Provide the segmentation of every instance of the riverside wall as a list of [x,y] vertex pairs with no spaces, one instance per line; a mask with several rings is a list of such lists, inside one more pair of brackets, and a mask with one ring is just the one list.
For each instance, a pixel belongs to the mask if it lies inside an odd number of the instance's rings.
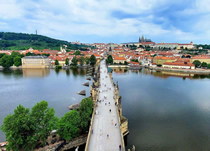
[[208,69],[175,69],[167,68],[155,67],[151,67],[148,69],[159,71],[169,71],[178,72],[189,73],[193,73],[196,74],[194,73],[201,74],[210,74],[210,70]]

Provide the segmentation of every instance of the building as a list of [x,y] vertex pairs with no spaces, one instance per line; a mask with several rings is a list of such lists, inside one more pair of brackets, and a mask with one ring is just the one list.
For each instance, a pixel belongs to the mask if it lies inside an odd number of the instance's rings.
[[193,42],[189,43],[191,44],[186,44],[172,43],[167,43],[164,42],[160,43],[156,44],[155,43],[154,48],[160,48],[158,49],[165,48],[176,49],[174,48],[178,49],[187,49],[185,48],[189,49],[193,49],[194,47]]
[[191,64],[192,63],[196,60],[198,60],[202,63],[203,62],[207,62],[205,63],[210,64],[210,56],[194,56],[196,57],[192,57],[190,60]]
[[118,52],[124,52],[124,49],[121,47],[117,47],[113,49],[115,50],[113,51]]
[[142,42],[141,45],[145,47],[148,46],[152,47],[153,45],[154,47],[156,43],[154,42]]
[[180,69],[195,69],[195,65],[191,63],[187,62],[166,62],[164,63],[163,63],[162,67],[165,68]]
[[97,48],[104,48],[105,46],[105,44],[103,43],[95,43],[91,45],[94,46]]
[[22,60],[22,68],[50,68],[50,59],[48,57],[44,56],[27,56],[25,57],[24,57],[20,60]]
[[139,43],[148,42],[152,42],[151,39],[144,38],[143,34],[141,38],[139,36]]
[[177,60],[173,57],[169,57],[171,58],[167,57],[155,56],[153,59],[153,63],[156,63],[157,65],[160,64],[161,65],[165,63],[166,62],[173,62]]
[[194,47],[193,42],[189,43],[191,44],[178,44],[177,50],[178,49],[193,49]]
[[126,60],[126,58],[122,57],[115,57],[113,61],[113,63],[119,64],[120,63],[124,64],[124,63]]
[[163,43],[159,43],[154,46],[154,48],[158,48],[159,49],[164,48],[168,48],[173,49],[178,47],[179,45],[179,43],[169,43],[161,42]]
[[120,46],[123,47],[127,47],[135,45],[137,47],[139,47],[141,44],[138,42],[131,42],[127,43],[121,43]]

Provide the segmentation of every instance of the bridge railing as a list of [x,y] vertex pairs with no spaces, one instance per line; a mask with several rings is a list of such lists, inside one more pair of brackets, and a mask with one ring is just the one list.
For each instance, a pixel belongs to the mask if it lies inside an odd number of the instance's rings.
[[[118,106],[114,106],[116,107],[117,115],[118,123],[120,124],[119,127],[120,125],[120,130],[121,140],[122,144],[118,144],[122,146],[122,151],[125,151],[124,137],[123,136],[121,122],[120,116],[118,110]],[[111,74],[109,74],[109,77],[114,88],[113,92],[114,90],[114,96],[116,93],[115,94],[116,90],[116,86],[115,85]],[[116,96],[115,97],[116,99]]]
[[122,151],[126,151],[125,150],[124,138],[122,132],[121,121],[120,116],[118,111],[118,107],[116,106],[117,115],[118,123],[120,124],[119,127],[120,125],[120,130],[121,140],[122,144],[118,144],[122,146]]
[[[85,149],[85,151],[88,151],[90,139],[92,132],[93,127],[93,123],[95,115],[96,109],[96,104],[94,106],[94,108],[92,114],[91,122],[90,125],[87,139]],[[97,92],[96,101],[94,102],[97,102],[98,97],[98,93]]]

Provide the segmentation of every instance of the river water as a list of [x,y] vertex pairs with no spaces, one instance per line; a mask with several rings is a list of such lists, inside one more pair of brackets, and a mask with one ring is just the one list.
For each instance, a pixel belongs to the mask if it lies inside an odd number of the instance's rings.
[[[127,148],[131,148],[134,144],[137,151],[203,151],[210,150],[210,75],[201,75],[185,74],[166,72],[154,72],[144,69],[137,71],[131,71],[124,69],[114,69],[113,74],[114,82],[118,81],[120,93],[122,100],[123,115],[129,120],[129,134],[126,138]],[[81,85],[86,81],[86,70],[60,70],[56,72],[55,70],[35,69],[27,69],[21,70],[0,72],[0,124],[2,124],[4,116],[12,114],[14,109],[20,104],[26,107],[30,108],[38,102],[42,100],[48,101],[50,107],[54,107],[57,116],[62,117],[68,110],[68,106],[72,104],[77,103],[84,97],[75,93],[84,89],[87,91],[87,96],[89,96],[89,88]],[[0,142],[5,140],[3,133],[0,131]]]
[[[30,108],[42,100],[46,100],[49,107],[55,107],[55,114],[61,118],[65,113],[69,111],[67,106],[80,102],[85,96],[78,95],[77,92],[82,90],[86,90],[86,95],[90,97],[90,91],[89,87],[82,86],[82,83],[87,82],[86,77],[86,70],[81,69],[71,70],[57,70],[57,71],[50,69],[26,69],[22,70],[7,71],[0,72],[0,125],[2,124],[5,116],[9,114],[13,114],[14,109],[20,104],[25,107]],[[0,130],[0,142],[5,141],[4,133]]]
[[165,72],[156,72],[152,73],[148,70],[135,71],[131,71],[120,69],[116,69],[113,73],[113,78],[115,82],[118,81],[120,94],[122,97],[122,112],[124,116],[128,118],[129,124],[129,129],[130,133],[127,138],[127,148],[131,148],[134,144],[137,151],[205,151],[210,150],[210,75],[201,75],[185,74]]

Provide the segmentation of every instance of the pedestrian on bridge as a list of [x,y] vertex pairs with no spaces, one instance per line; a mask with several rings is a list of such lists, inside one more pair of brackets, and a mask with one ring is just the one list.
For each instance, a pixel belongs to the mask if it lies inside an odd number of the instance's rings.
[[121,145],[119,145],[119,150],[121,151]]

